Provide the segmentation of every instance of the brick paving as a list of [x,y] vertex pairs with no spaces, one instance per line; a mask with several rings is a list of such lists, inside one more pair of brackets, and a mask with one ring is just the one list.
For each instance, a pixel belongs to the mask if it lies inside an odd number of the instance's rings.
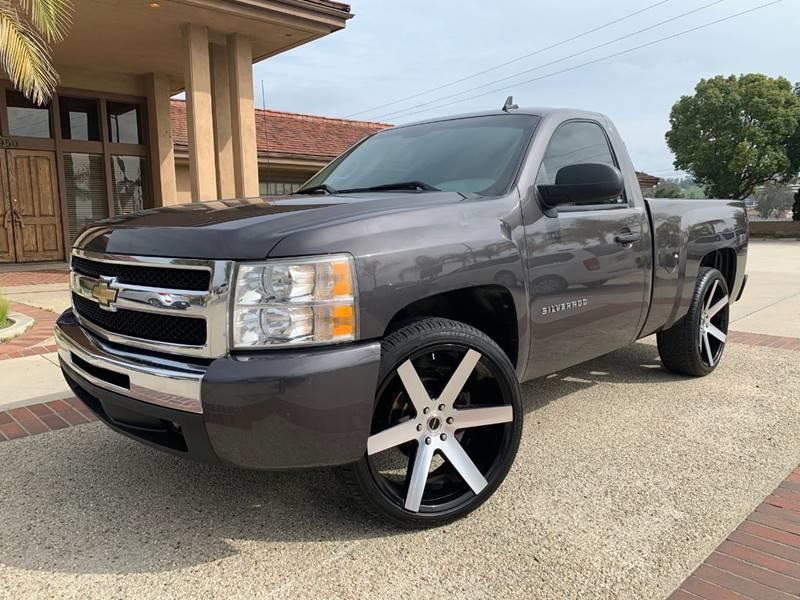
[[20,336],[0,344],[0,361],[28,356],[46,354],[58,350],[52,340],[54,327],[57,317],[55,313],[15,302],[9,302],[10,311],[22,313],[35,319],[33,327]]
[[0,442],[7,441],[57,430],[92,422],[98,420],[81,401],[74,397],[12,409],[5,411],[0,411]]
[[800,351],[800,338],[778,336],[754,333],[734,331],[729,331],[728,341],[741,344],[777,348],[795,351]]
[[69,279],[69,273],[65,269],[58,269],[35,271],[8,271],[0,272],[0,289],[9,287],[35,285],[63,283],[68,283]]
[[743,600],[788,600],[800,596],[800,466],[798,466],[716,549],[670,596],[670,600]]

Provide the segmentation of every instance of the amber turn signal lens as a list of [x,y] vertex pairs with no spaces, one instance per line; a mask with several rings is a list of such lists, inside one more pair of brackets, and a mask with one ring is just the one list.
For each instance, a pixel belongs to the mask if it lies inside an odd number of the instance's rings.
[[350,269],[351,264],[350,261],[342,261],[333,263],[334,284],[333,291],[333,297],[350,297],[353,295],[352,280],[353,278]]
[[354,335],[355,331],[354,311],[352,305],[342,305],[334,307],[333,314],[333,338],[339,338]]

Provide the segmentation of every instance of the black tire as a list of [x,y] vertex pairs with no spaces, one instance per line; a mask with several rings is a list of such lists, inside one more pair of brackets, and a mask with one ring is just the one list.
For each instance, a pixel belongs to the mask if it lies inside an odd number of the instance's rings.
[[[718,270],[711,268],[702,268],[699,272],[688,313],[670,328],[657,333],[658,349],[662,362],[667,369],[677,373],[693,376],[704,376],[714,371],[721,359],[726,341],[718,336],[726,339],[728,330],[730,298],[727,284],[723,276]],[[721,306],[710,318],[706,309]]]
[[[382,343],[382,359],[372,429],[367,453],[356,463],[340,468],[339,474],[346,487],[368,513],[382,520],[407,528],[424,528],[440,526],[460,518],[477,508],[495,492],[507,474],[515,458],[521,436],[523,417],[520,388],[513,365],[497,344],[482,332],[463,323],[439,318],[427,318],[407,325],[387,336]],[[484,486],[477,494],[462,471],[444,454],[457,445],[482,476]],[[415,439],[378,450],[370,446],[376,435],[399,425],[414,433]],[[479,355],[450,407],[443,410],[447,385],[458,366],[466,373],[467,358]],[[424,386],[426,400],[432,403],[423,416],[417,408],[418,404],[406,388],[407,362]],[[465,423],[464,413],[476,408],[502,412],[507,420],[458,428],[459,421]],[[425,473],[416,511],[404,507],[410,502],[412,473]],[[394,475],[397,470],[381,471],[381,460],[386,461],[387,453],[401,465],[400,474]],[[413,469],[424,456],[433,456],[439,464],[432,469]],[[442,429],[437,429],[435,421],[440,414]]]

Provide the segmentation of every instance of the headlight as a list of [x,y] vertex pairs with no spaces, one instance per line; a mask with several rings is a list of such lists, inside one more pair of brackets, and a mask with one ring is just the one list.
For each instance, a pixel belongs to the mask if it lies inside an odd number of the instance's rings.
[[341,254],[309,258],[273,260],[257,264],[242,264],[238,266],[235,287],[235,300],[232,317],[233,346],[237,349],[249,349],[289,345],[320,344],[354,340],[356,335],[355,271],[352,256]]

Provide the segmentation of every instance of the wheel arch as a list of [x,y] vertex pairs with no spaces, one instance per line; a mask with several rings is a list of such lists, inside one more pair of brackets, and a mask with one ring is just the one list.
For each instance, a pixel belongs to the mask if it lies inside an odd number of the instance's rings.
[[385,336],[405,325],[421,318],[432,317],[441,317],[465,323],[481,331],[491,338],[506,354],[516,369],[520,358],[520,335],[517,310],[511,290],[501,285],[489,284],[455,289],[424,297],[409,304],[397,311],[389,321],[384,332]]
[[731,248],[720,248],[705,255],[700,262],[700,268],[709,267],[714,268],[721,272],[729,289],[732,293],[735,284],[737,269],[737,259],[736,252]]

